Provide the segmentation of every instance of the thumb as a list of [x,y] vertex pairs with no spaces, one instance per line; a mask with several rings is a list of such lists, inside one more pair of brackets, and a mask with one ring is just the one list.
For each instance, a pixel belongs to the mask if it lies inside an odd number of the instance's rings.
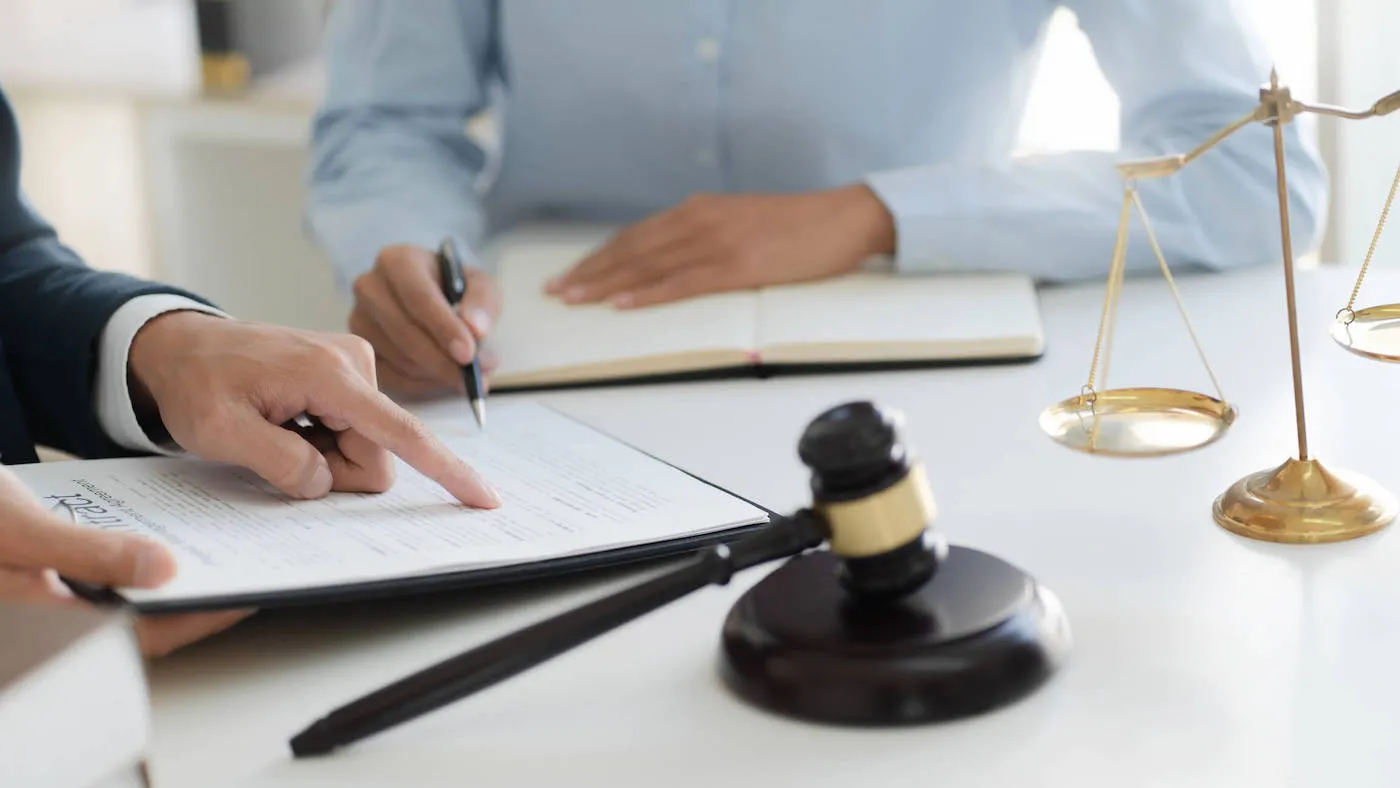
[[132,587],[156,587],[167,581],[176,573],[175,557],[159,543],[132,535],[76,525],[52,512],[16,476],[0,466],[0,565],[22,571],[52,570],[69,579],[101,586]]
[[235,464],[248,468],[289,496],[297,498],[320,498],[331,490],[333,479],[327,460],[315,446],[293,431],[271,423],[254,410],[248,409],[230,421],[211,446],[202,447],[198,453],[207,459]]
[[27,570],[52,570],[62,577],[99,586],[152,588],[163,584],[175,574],[176,564],[173,556],[160,544],[136,536],[70,524],[37,506],[20,511],[5,512],[0,528],[0,561],[10,567]]

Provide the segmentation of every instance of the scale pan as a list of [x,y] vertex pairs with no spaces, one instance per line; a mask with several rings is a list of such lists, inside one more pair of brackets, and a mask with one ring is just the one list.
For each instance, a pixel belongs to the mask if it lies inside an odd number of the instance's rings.
[[1334,323],[1330,331],[1331,335],[1336,342],[1351,352],[1363,357],[1392,362],[1400,362],[1400,303],[1363,308],[1352,313],[1353,317],[1350,323],[1339,317]]
[[1197,392],[1163,388],[1124,388],[1098,392],[1093,402],[1083,394],[1062,401],[1046,409],[1040,417],[1041,428],[1059,443],[1085,453],[1130,457],[1170,455],[1203,447],[1219,439],[1235,421],[1237,413],[1232,405]]

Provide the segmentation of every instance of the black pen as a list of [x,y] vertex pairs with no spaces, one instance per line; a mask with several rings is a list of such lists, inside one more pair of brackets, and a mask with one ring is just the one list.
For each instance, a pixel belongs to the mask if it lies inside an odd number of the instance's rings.
[[826,521],[808,512],[789,518],[779,518],[774,524],[744,538],[699,550],[688,564],[492,640],[420,670],[335,709],[294,735],[289,744],[296,758],[322,755],[419,717],[485,689],[618,628],[704,587],[727,584],[736,572],[797,554],[820,544],[827,537]]
[[[466,294],[466,280],[459,253],[452,239],[447,237],[442,243],[437,255],[443,292],[449,303],[455,307]],[[467,395],[473,412],[479,426],[484,428],[485,418],[485,408],[482,384],[478,361],[480,353],[477,352],[470,363],[462,368],[462,373]]]

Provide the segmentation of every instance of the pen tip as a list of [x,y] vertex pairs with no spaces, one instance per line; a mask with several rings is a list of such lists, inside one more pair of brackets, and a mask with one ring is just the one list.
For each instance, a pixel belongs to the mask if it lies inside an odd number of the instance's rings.
[[290,747],[294,756],[299,758],[326,754],[335,748],[335,741],[324,721],[319,721],[292,738],[290,742]]
[[480,427],[484,428],[486,419],[484,402],[477,400],[471,403],[475,417]]

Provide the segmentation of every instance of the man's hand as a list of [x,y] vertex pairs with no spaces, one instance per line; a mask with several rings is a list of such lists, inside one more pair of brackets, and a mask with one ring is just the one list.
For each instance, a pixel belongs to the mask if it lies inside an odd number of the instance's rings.
[[[442,486],[465,504],[483,508],[497,507],[502,501],[477,473],[435,438],[422,423],[396,405],[376,387],[375,357],[368,343],[355,336],[317,333],[243,322],[195,312],[172,312],[151,320],[137,335],[129,356],[135,398],[148,398],[175,442],[198,457],[246,466],[291,497],[320,498],[331,490],[381,492],[391,487],[395,476],[391,452]],[[335,433],[332,446],[318,447],[283,425],[305,412]]]
[[793,195],[700,195],[623,230],[601,248],[549,284],[546,292],[572,304],[606,301],[619,308],[642,307],[710,293],[826,278],[855,270],[867,257],[894,252],[894,221],[878,197],[864,185]]
[[[58,580],[58,576],[99,586],[154,588],[166,582],[175,574],[175,560],[162,546],[138,537],[74,525],[48,511],[12,473],[0,467],[0,599],[17,602],[65,604],[81,604]],[[137,619],[136,632],[141,651],[148,656],[158,656],[229,627],[253,612],[242,610],[216,613],[182,615]]]
[[[413,395],[450,389],[465,393],[460,367],[471,362],[501,313],[501,296],[498,286],[487,273],[468,267],[465,273],[467,293],[455,309],[444,299],[435,252],[415,246],[399,245],[382,249],[372,269],[354,282],[354,305],[348,322],[351,332],[368,340],[376,352],[380,382],[388,389]],[[483,374],[489,374],[499,363],[488,350],[480,359]]]

